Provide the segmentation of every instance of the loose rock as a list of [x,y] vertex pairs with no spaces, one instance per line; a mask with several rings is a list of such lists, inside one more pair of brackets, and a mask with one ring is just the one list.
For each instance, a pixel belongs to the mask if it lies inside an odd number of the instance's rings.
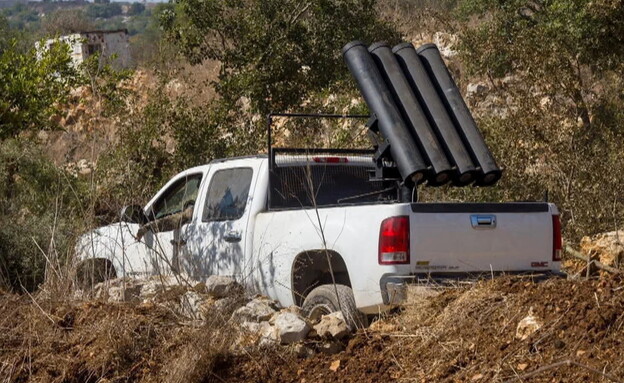
[[258,344],[261,347],[272,347],[280,343],[280,337],[279,330],[275,326],[271,326],[268,322],[263,322],[259,325],[261,326],[260,333],[260,338]]
[[229,277],[212,275],[206,280],[205,285],[206,293],[216,298],[223,298],[229,295],[242,291],[241,287],[234,279]]
[[314,350],[307,346],[301,343],[299,343],[294,345],[293,352],[295,355],[301,358],[306,358],[310,357],[314,355]]
[[485,95],[489,90],[489,88],[486,84],[482,83],[471,83],[467,85],[466,90],[466,97],[468,98],[481,97]]
[[323,315],[319,323],[313,326],[315,330],[319,337],[326,338],[343,339],[351,333],[350,329],[346,322],[342,312],[335,312],[327,315]]
[[603,264],[614,267],[619,267],[624,261],[624,231],[615,231],[611,232],[603,233],[590,237],[586,237],[582,238],[580,245],[582,251],[593,259],[597,259]]
[[232,315],[231,320],[237,322],[251,321],[260,322],[269,320],[276,312],[267,302],[263,300],[253,299],[244,306],[237,309]]
[[283,344],[289,344],[298,342],[304,339],[310,330],[310,327],[304,318],[298,315],[287,311],[283,311],[276,315],[272,320],[278,332],[280,341]]
[[216,300],[213,305],[214,310],[218,311],[225,314],[230,315],[234,309],[240,306],[245,301],[239,302],[242,300],[232,297],[226,297],[221,299]]
[[180,297],[180,306],[181,314],[191,319],[204,319],[204,314],[202,308],[202,304],[204,303],[204,299],[197,293],[193,291],[188,291]]
[[129,286],[113,286],[109,288],[107,292],[108,296],[108,300],[114,302],[135,302],[139,300],[141,286],[139,285]]
[[529,311],[529,315],[521,320],[518,324],[516,331],[516,338],[520,340],[524,340],[533,334],[541,328],[541,324],[539,323],[537,318],[532,314],[532,307]]

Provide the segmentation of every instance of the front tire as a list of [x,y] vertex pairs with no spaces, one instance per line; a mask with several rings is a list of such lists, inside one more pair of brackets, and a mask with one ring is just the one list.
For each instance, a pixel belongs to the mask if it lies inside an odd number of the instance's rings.
[[344,285],[325,284],[315,288],[306,297],[302,306],[302,310],[305,316],[314,321],[319,320],[322,315],[326,315],[333,312],[342,311],[344,318],[351,329],[362,328],[367,327],[367,317],[357,309],[352,289]]

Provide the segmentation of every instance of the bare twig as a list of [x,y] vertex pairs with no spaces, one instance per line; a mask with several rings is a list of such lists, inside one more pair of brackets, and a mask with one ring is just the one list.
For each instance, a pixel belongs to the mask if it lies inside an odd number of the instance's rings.
[[610,272],[615,274],[619,274],[623,273],[623,270],[606,265],[596,260],[591,260],[590,258],[583,255],[568,245],[565,247],[565,251],[569,254],[576,258],[587,262],[588,270],[592,263],[598,268],[602,270]]

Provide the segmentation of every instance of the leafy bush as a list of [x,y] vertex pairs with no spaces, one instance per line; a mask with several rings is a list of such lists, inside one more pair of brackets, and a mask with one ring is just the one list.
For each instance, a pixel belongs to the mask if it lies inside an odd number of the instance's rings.
[[501,184],[500,196],[515,199],[536,199],[548,189],[552,200],[562,208],[568,238],[575,240],[584,235],[621,227],[624,204],[618,189],[623,182],[621,149],[624,144],[624,115],[621,111],[624,105],[621,89],[624,79],[624,31],[621,22],[624,10],[617,1],[586,2],[557,0],[534,2],[521,1],[495,2],[487,0],[471,0],[459,4],[458,14],[472,21],[463,24],[460,36],[460,53],[469,73],[489,78],[494,94],[505,101],[489,107],[489,115],[498,108],[500,116],[482,119],[481,123],[506,169],[505,179]]
[[84,205],[88,202],[86,186],[57,167],[46,157],[44,152],[30,140],[18,139],[7,139],[0,142],[0,213],[3,223],[0,227],[0,285],[18,290],[22,289],[33,290],[43,281],[48,261],[60,261],[71,255],[76,231],[83,227]]
[[70,9],[58,9],[46,15],[42,22],[42,29],[46,36],[53,37],[70,33],[74,33],[91,30],[94,28],[93,23],[86,14],[84,10],[78,8]]
[[118,3],[108,3],[104,4],[88,4],[86,11],[86,15],[94,19],[99,18],[109,18],[123,14],[122,13],[122,6]]
[[[119,130],[119,143],[100,158],[96,175],[99,187],[97,197],[96,214],[104,221],[115,219],[117,213],[122,206],[132,204],[143,204],[172,176],[182,169],[207,163],[214,158],[220,158],[232,154],[235,147],[223,128],[216,121],[220,118],[214,116],[215,111],[193,103],[192,94],[183,94],[176,97],[169,96],[167,91],[168,77],[160,77],[158,85],[154,90],[149,92],[147,104],[140,108],[129,107],[123,111],[125,115]],[[137,101],[130,97],[127,101],[129,105],[134,105]]]
[[10,39],[0,49],[0,101],[0,140],[15,136],[23,131],[44,129],[54,127],[54,123],[50,119],[57,111],[60,104],[67,100],[71,87],[78,82],[78,73],[70,64],[68,46],[64,44],[54,44],[48,49],[43,49],[38,52],[36,48],[31,48],[24,52],[20,50],[16,39]]

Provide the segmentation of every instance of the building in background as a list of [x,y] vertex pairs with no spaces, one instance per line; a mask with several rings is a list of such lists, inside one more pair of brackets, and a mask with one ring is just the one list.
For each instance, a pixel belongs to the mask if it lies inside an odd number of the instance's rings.
[[[101,64],[109,64],[116,69],[126,68],[131,65],[131,59],[129,51],[128,31],[124,29],[105,31],[86,31],[62,36],[58,38],[47,40],[44,44],[44,50],[56,43],[61,42],[67,43],[70,47],[70,53],[74,66],[78,67],[83,62],[94,54],[99,53]],[[38,42],[37,49],[40,49]]]

